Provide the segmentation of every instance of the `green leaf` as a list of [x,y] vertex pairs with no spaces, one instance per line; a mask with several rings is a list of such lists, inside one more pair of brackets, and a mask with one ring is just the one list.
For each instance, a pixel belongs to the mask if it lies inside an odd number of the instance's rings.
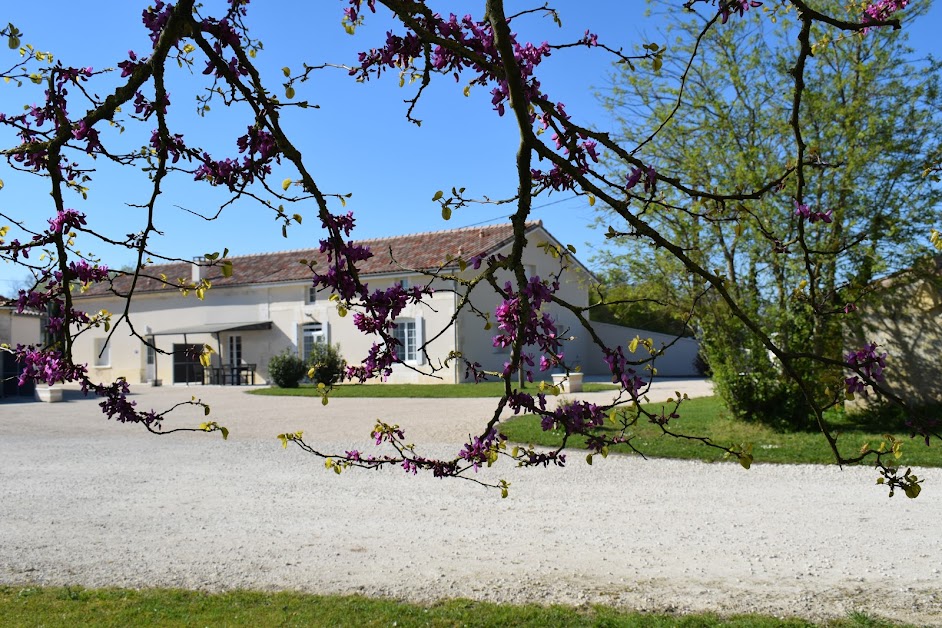
[[210,414],[211,410],[210,406],[206,405],[204,407],[204,416],[208,416]]
[[443,192],[444,191],[440,190],[433,195],[433,201],[437,201],[443,197]]
[[286,98],[290,100],[294,98],[296,93],[294,88],[290,85],[286,87],[285,94]]
[[327,395],[323,395],[321,401],[322,405],[326,406],[329,402],[328,396]]
[[446,205],[442,207],[441,214],[443,219],[447,221],[450,220],[451,216],[452,216],[452,212],[451,208]]
[[587,454],[586,457],[586,462],[591,466],[593,463],[593,458],[592,454]]
[[286,178],[282,183],[282,187],[284,191],[287,191],[290,186],[291,186],[292,182],[291,178]]
[[285,77],[290,77],[291,71],[289,67],[286,66],[282,68],[282,71]]
[[751,465],[753,461],[753,456],[750,454],[741,454],[739,457],[739,462],[744,469],[750,469]]
[[224,440],[227,440],[229,434],[229,430],[225,427],[221,426],[219,429],[221,433]]
[[20,41],[19,37],[13,35],[8,38],[8,47],[11,49],[16,49],[20,47]]

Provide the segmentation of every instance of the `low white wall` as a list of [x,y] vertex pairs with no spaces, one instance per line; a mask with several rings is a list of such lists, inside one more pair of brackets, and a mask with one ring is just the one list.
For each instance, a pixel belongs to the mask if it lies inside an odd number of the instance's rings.
[[[640,360],[650,356],[647,349],[640,344],[634,354],[628,353],[628,346],[636,336],[643,340],[651,338],[654,348],[660,349],[674,343],[660,356],[653,362],[659,376],[676,377],[693,377],[700,376],[695,367],[695,361],[699,348],[699,343],[693,338],[678,338],[674,336],[633,328],[594,322],[593,326],[597,335],[611,348],[621,345],[628,360]],[[589,358],[583,363],[583,372],[591,376],[610,375],[610,371],[604,359],[604,354],[599,347],[592,343],[588,350]],[[635,368],[640,372],[643,366]],[[591,342],[586,333],[587,342]]]

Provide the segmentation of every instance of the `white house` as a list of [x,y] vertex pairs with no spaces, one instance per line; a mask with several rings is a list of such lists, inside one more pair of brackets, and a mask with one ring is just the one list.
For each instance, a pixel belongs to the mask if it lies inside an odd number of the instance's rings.
[[[135,330],[156,345],[158,352],[130,334],[128,326],[119,327],[108,342],[104,328],[94,328],[76,338],[74,349],[77,359],[88,362],[91,376],[105,381],[124,376],[129,382],[198,383],[263,383],[268,380],[267,361],[286,350],[306,356],[315,342],[338,343],[347,362],[358,365],[376,339],[357,332],[350,317],[342,317],[327,294],[313,291],[310,268],[299,261],[323,258],[319,250],[313,249],[232,257],[232,277],[224,277],[219,268],[182,263],[148,266],[138,281],[129,315]],[[490,370],[501,371],[510,351],[492,347],[496,327],[486,331],[484,321],[467,307],[458,314],[455,325],[442,333],[456,312],[460,297],[451,281],[435,279],[431,284],[435,294],[422,305],[409,306],[397,320],[397,332],[404,342],[404,359],[420,369],[441,364],[454,351]],[[512,242],[512,225],[500,224],[359,241],[375,254],[362,265],[362,276],[372,290],[401,282],[413,286],[430,280],[420,273],[402,268],[425,270],[447,267],[459,273],[449,255],[466,260],[478,255],[509,254]],[[601,351],[591,343],[572,313],[550,304],[561,332],[568,329],[565,350],[567,362],[578,364],[587,375],[608,374]],[[538,221],[527,225],[527,244],[522,258],[527,273],[545,278],[560,272],[560,263],[540,243],[562,246]],[[122,312],[130,278],[116,278],[110,291],[100,284],[75,298],[77,307],[89,312]],[[577,305],[588,305],[589,286],[596,281],[589,270],[569,256],[569,267],[562,273],[559,297]],[[655,364],[662,376],[693,376],[697,342],[682,338]],[[454,362],[434,377],[397,365],[389,381],[426,383],[465,382],[465,367]],[[598,323],[600,336],[612,344],[627,345],[635,335],[653,339],[656,347],[672,341],[672,337]],[[188,296],[152,277],[165,276],[169,282],[199,280],[201,271],[212,286],[199,301],[191,291]],[[500,301],[490,286],[477,285],[469,298],[477,311],[493,314]],[[208,343],[215,351],[212,368],[205,370],[191,351]],[[470,267],[460,274],[470,277],[475,273]]]

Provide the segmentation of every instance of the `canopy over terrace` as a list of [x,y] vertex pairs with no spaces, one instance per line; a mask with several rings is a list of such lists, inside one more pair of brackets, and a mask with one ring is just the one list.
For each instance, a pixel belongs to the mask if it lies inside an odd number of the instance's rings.
[[[187,336],[195,334],[210,334],[215,338],[217,359],[218,364],[209,368],[210,377],[208,383],[219,384],[227,383],[236,384],[242,383],[242,376],[249,377],[254,385],[256,364],[248,364],[244,365],[233,362],[227,366],[222,362],[222,349],[220,339],[220,334],[227,333],[271,330],[273,325],[272,321],[255,321],[253,322],[222,322],[193,324],[181,327],[159,330],[151,330],[148,326],[145,335],[150,337],[179,335],[183,337],[183,345],[189,345]],[[191,383],[188,369],[183,370],[188,374],[183,378],[186,384]],[[205,383],[205,377],[198,377],[199,381],[193,383]],[[156,374],[156,350],[154,356],[154,371]],[[153,341],[149,344],[155,345]]]

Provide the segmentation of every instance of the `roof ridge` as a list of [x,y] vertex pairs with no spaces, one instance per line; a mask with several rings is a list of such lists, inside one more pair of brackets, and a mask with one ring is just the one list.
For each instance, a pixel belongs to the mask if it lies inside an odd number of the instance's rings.
[[[419,232],[388,236],[353,240],[356,244],[368,244],[372,242],[381,242],[412,237],[418,237],[468,231],[478,229],[494,229],[508,226],[513,223],[504,222],[490,225],[476,225],[431,231]],[[319,251],[319,246],[311,246],[292,249],[247,253],[226,257],[230,260],[286,254],[301,253],[312,251]],[[179,260],[149,265],[149,267],[160,266],[183,263],[191,263],[186,260]],[[542,226],[542,220],[526,221],[526,228]]]

